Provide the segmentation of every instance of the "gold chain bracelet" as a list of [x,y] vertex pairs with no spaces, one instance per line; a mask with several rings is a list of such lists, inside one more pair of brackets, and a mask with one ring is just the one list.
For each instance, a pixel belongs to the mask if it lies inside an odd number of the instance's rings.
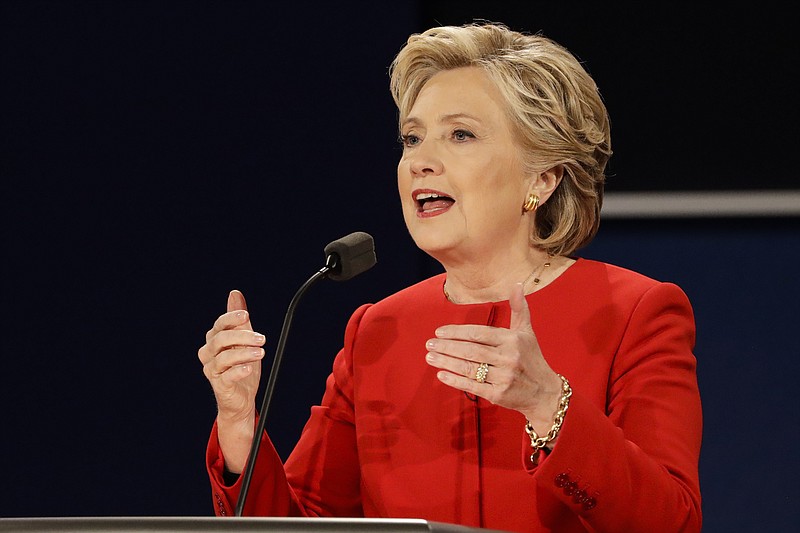
[[549,443],[556,439],[560,430],[567,410],[569,405],[569,401],[572,394],[572,390],[568,381],[564,376],[557,374],[562,381],[562,393],[559,402],[558,409],[554,417],[554,422],[548,433],[542,437],[539,436],[532,426],[529,420],[526,420],[525,430],[531,440],[532,453],[530,459],[535,466],[538,462],[538,452]]

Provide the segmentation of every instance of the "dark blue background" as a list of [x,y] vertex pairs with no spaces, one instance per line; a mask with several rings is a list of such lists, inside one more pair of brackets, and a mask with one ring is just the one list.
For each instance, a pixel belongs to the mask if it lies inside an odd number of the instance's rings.
[[[440,269],[413,246],[403,224],[395,187],[396,115],[388,90],[387,66],[407,36],[431,25],[487,18],[556,38],[580,56],[597,79],[611,112],[615,153],[608,190],[797,189],[792,162],[795,106],[790,84],[795,38],[789,39],[787,14],[770,9],[737,12],[732,8],[614,8],[534,2],[394,2],[280,3],[245,1],[6,1],[0,4],[0,124],[4,230],[2,416],[0,516],[211,515],[213,510],[202,456],[216,407],[195,354],[232,287],[245,291],[256,327],[275,345],[289,300],[297,289],[322,263],[325,244],[355,230],[374,235],[379,265],[348,283],[322,282],[309,292],[296,313],[267,427],[283,455],[287,454],[319,395],[350,312],[361,303],[375,300]],[[798,524],[798,468],[792,447],[798,442],[796,325],[799,317],[800,224],[796,218],[606,220],[597,239],[581,255],[617,263],[683,286],[697,313],[699,377],[706,421],[701,466],[706,531],[781,531]]]

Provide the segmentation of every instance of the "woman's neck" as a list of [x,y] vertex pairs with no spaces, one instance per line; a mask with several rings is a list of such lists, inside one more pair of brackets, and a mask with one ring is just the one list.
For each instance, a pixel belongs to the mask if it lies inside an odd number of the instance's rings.
[[503,301],[508,299],[515,284],[522,283],[525,294],[529,294],[547,285],[553,280],[574,261],[560,256],[551,256],[539,250],[534,250],[525,258],[514,261],[497,260],[492,264],[476,264],[472,262],[455,265],[445,265],[447,277],[444,287],[445,294],[451,302],[461,304]]

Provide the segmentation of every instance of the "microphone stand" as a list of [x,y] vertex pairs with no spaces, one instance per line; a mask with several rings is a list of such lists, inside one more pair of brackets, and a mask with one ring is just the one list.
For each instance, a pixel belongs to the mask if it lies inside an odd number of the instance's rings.
[[259,414],[259,418],[247,463],[243,473],[242,484],[234,516],[241,517],[255,466],[256,458],[263,436],[267,414],[277,379],[277,376],[295,309],[300,299],[313,284],[327,275],[338,266],[339,260],[337,254],[330,254],[326,260],[326,265],[309,278],[297,291],[289,304],[277,345],[274,359]]

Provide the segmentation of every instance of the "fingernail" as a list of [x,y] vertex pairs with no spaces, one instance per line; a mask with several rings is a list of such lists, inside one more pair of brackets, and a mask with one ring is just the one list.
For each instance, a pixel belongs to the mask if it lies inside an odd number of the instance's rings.
[[246,316],[246,312],[244,310],[240,310],[235,313],[235,317],[238,318],[243,318]]
[[426,342],[426,347],[430,350],[434,350],[436,346],[436,341],[432,339]]
[[254,333],[253,337],[255,342],[260,343],[265,342],[265,336],[259,333]]

